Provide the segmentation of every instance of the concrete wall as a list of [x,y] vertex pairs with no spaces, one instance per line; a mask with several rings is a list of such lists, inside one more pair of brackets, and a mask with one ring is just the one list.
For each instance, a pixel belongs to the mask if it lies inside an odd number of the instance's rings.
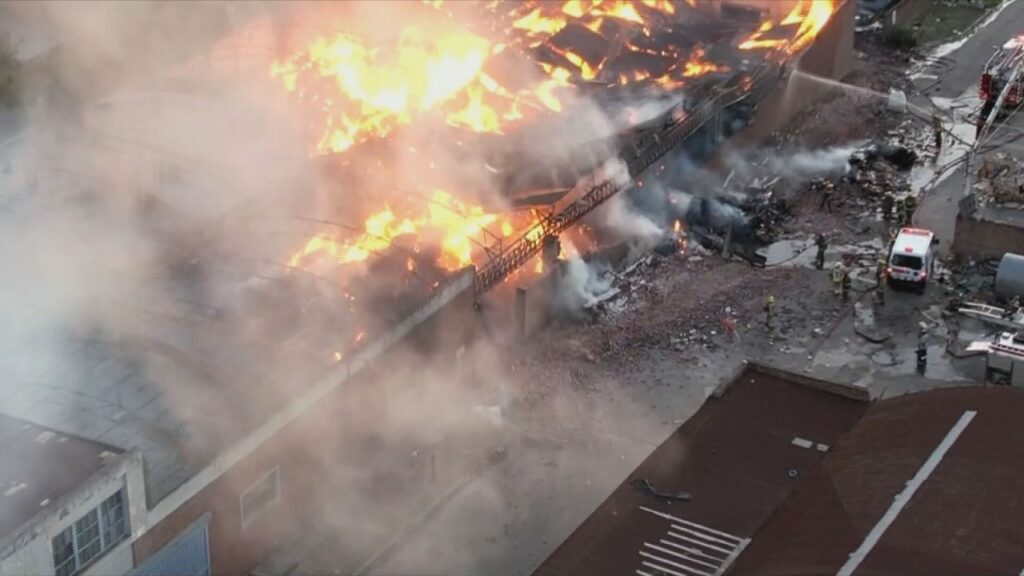
[[951,250],[957,261],[964,262],[971,260],[977,261],[1000,258],[1007,252],[1019,252],[1024,245],[1024,228],[1007,223],[1003,223],[984,219],[958,216],[955,225],[955,234]]
[[[141,453],[134,451],[118,456],[77,488],[51,505],[16,532],[0,542],[0,574],[53,574],[55,569],[52,552],[52,539],[106,499],[122,488],[126,488],[127,512],[130,534],[135,535],[145,523],[146,507]],[[132,568],[134,562],[130,537],[89,565],[85,575],[123,574]]]
[[[331,449],[342,446],[350,416],[372,424],[387,408],[387,396],[382,387],[371,386],[377,376],[372,367],[386,367],[396,345],[454,347],[464,343],[473,326],[474,272],[468,268],[440,290],[417,312],[341,364],[335,372],[310,389],[237,445],[224,453],[153,508],[149,515],[150,525],[134,543],[136,564],[141,564],[205,514],[210,513],[209,531],[211,568],[214,574],[239,574],[251,571],[274,547],[304,529],[330,499],[338,497],[337,487],[323,480],[330,477]],[[271,509],[243,528],[241,520],[240,494],[275,466],[279,469],[281,498]],[[383,390],[375,398],[359,395],[360,403],[353,412],[352,400],[356,389]]]

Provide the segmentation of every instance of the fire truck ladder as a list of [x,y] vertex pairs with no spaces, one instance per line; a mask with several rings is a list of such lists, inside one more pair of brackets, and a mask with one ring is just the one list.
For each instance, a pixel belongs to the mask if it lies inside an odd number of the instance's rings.
[[1013,54],[1006,59],[1000,66],[1000,70],[1006,80],[1004,85],[997,97],[994,105],[987,117],[982,119],[983,123],[976,138],[975,149],[984,140],[1011,93],[1021,90],[1019,83],[1024,76],[1024,46],[1016,48]]
[[[561,211],[543,219],[503,252],[478,269],[476,276],[476,295],[481,295],[497,285],[541,251],[546,236],[557,236],[611,197],[632,185],[632,180],[707,123],[720,120],[720,115],[723,109],[742,100],[752,93],[760,92],[764,84],[775,81],[782,74],[776,75],[774,71],[782,69],[771,66],[759,69],[750,83],[721,93],[703,103],[700,107],[668,125],[656,134],[653,145],[636,152],[635,157],[626,161],[630,178],[629,182],[618,182],[608,177]],[[675,107],[665,118],[679,118],[679,107]]]

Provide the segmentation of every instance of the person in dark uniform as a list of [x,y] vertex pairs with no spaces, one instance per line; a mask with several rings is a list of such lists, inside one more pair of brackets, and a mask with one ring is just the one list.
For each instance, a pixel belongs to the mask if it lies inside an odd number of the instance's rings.
[[817,249],[815,259],[815,268],[818,270],[824,270],[825,253],[827,248],[827,239],[823,233],[818,233],[815,243]]
[[822,188],[822,195],[819,210],[827,210],[830,214],[832,211],[832,199],[834,191],[833,185],[829,182],[826,182]]
[[917,197],[913,194],[909,194],[905,200],[905,220],[902,224],[902,226],[911,226],[913,221],[914,214],[917,208]]

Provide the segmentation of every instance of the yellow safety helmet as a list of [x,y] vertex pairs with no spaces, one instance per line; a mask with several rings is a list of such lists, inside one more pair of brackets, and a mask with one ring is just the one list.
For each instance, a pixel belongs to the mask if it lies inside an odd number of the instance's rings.
[[772,304],[774,304],[775,300],[773,295],[769,295],[767,299],[767,303]]

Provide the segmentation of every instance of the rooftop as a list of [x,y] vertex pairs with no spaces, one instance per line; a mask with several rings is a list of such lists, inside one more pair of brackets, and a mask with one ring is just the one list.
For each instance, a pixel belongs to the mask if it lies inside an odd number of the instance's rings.
[[61,434],[12,417],[0,414],[0,470],[0,486],[3,490],[0,500],[0,536],[8,535],[44,509],[71,491],[105,465],[119,450],[99,443]]
[[[932,390],[869,404],[864,397],[852,399],[850,389],[750,365],[719,396],[713,397],[640,465],[536,570],[536,574],[612,573],[647,575],[729,574],[918,573],[1020,573],[1024,563],[1024,503],[1016,495],[1024,491],[1024,437],[1017,433],[1024,404],[1024,391],[1006,387],[977,386]],[[689,502],[669,497],[686,492]]]
[[[644,574],[685,572],[674,565],[681,564],[703,567],[709,574],[726,567],[766,520],[804,478],[814,472],[833,444],[857,422],[867,409],[866,395],[856,400],[818,387],[826,384],[804,378],[801,383],[773,373],[770,369],[747,367],[719,397],[712,397],[656,450],[540,566],[534,574],[594,574],[599,573]],[[659,493],[689,493],[690,502],[672,502],[636,488],[635,483],[645,480]]]
[[[935,390],[882,401],[874,405],[867,414],[836,446],[816,472],[798,487],[794,495],[759,532],[734,565],[733,574],[797,574],[837,572],[856,550],[860,562],[855,573],[886,574],[928,573],[968,574],[1020,573],[1024,563],[1024,502],[1017,496],[1024,491],[1024,437],[1017,433],[1024,404],[1024,390],[999,387],[971,387]],[[894,519],[870,548],[869,533],[895,512]],[[918,486],[904,507],[893,505],[898,492]],[[945,453],[939,447],[947,437],[954,440]]]

